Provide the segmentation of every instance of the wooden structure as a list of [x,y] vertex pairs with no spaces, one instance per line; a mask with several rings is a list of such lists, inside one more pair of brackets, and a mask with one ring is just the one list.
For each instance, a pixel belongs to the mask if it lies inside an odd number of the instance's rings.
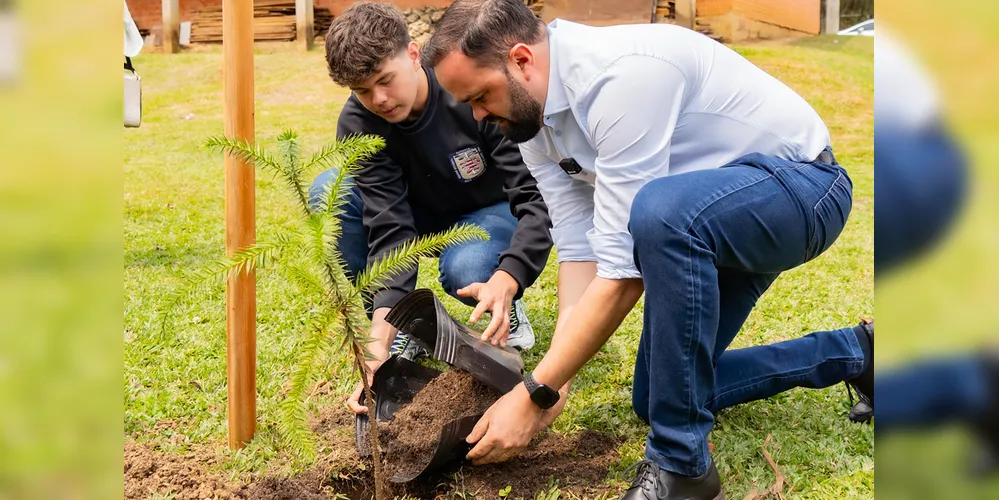
[[544,0],[543,6],[540,10],[542,19],[549,22],[556,18],[577,22],[581,22],[593,26],[602,26],[618,24],[628,24],[649,23],[654,13],[655,4],[654,0]]
[[769,38],[797,33],[815,35],[820,33],[822,0],[697,0],[697,23],[710,25],[712,30],[728,41],[736,41],[757,38]]
[[[227,327],[227,360],[229,445],[231,449],[243,448],[254,436],[256,425],[256,377],[255,272],[247,271],[234,276],[227,282],[226,295]],[[223,0],[222,32],[223,50],[224,132],[227,137],[255,141],[254,120],[254,72],[253,53],[254,31],[254,4],[247,0]],[[255,206],[254,167],[231,155],[226,155],[225,162],[226,253],[231,255],[255,243]]]
[[301,47],[305,50],[311,49],[314,44],[315,34],[314,30],[315,26],[314,21],[314,0],[296,0],[296,5],[295,9],[296,17],[296,39]]
[[162,0],[162,30],[164,50],[170,53],[177,53],[180,49],[179,39],[180,31],[179,27],[180,23],[180,19],[179,0]]
[[840,17],[841,13],[840,4],[840,0],[822,0],[822,23],[821,32],[825,34],[837,34],[840,30]]

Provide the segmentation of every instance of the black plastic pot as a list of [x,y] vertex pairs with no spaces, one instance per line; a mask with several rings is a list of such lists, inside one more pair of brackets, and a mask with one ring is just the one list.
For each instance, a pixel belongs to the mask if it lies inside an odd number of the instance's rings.
[[[364,457],[371,456],[370,444],[368,434],[369,416],[372,412],[378,421],[390,421],[397,410],[412,401],[416,394],[441,372],[401,357],[392,356],[383,364],[375,374],[371,389],[375,396],[375,404],[372,408],[369,404],[369,414],[358,414],[355,423],[355,434],[356,444],[359,454]],[[364,404],[365,396],[362,392],[360,403]]]
[[430,289],[420,289],[408,294],[396,304],[385,319],[391,325],[423,342],[431,352],[433,357],[451,365],[469,372],[474,378],[504,394],[523,381],[524,363],[518,352],[512,348],[500,348],[480,340],[481,334],[465,325],[450,315]]
[[[410,402],[422,388],[441,372],[401,357],[393,356],[377,371],[372,386],[376,402],[373,408],[369,407],[369,411],[373,411],[378,421],[391,421],[396,411]],[[427,457],[426,464],[421,469],[409,474],[397,474],[389,479],[395,483],[403,483],[411,481],[424,474],[441,468],[451,463],[462,460],[470,448],[465,439],[483,414],[477,414],[456,419],[444,425],[441,430],[437,445],[432,456]],[[366,457],[371,455],[368,427],[370,423],[369,416],[364,414],[356,416],[355,427],[355,440],[359,456]]]
[[[523,361],[515,350],[495,347],[479,340],[479,334],[456,320],[448,313],[430,290],[421,289],[411,293],[398,302],[386,320],[401,331],[409,334],[425,344],[435,358],[471,373],[474,378],[492,387],[502,393],[506,393],[522,380]],[[398,409],[412,401],[416,394],[441,372],[394,355],[375,372],[372,388],[375,396],[375,406],[368,409],[378,421],[390,421]],[[434,452],[422,470],[408,475],[396,474],[391,482],[403,483],[464,458],[470,448],[465,439],[483,414],[460,417],[444,425]],[[360,456],[371,456],[368,432],[369,415],[357,415],[355,430],[356,445]]]

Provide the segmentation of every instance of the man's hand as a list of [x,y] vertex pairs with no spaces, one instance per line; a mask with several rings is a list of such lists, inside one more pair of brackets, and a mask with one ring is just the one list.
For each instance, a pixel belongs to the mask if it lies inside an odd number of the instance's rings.
[[559,391],[560,399],[551,409],[544,410],[540,422],[540,426],[536,432],[540,432],[550,426],[562,412],[567,402],[569,389],[571,384],[571,381],[561,388]]
[[[379,308],[374,313],[372,319],[371,335],[375,340],[366,346],[375,359],[365,362],[367,380],[370,388],[375,371],[388,359],[389,349],[398,331],[384,320],[391,308]],[[348,408],[356,414],[368,414],[368,407],[360,404],[360,398],[364,391],[362,383],[358,383],[357,387],[346,402]]]
[[479,302],[469,318],[471,323],[478,321],[482,314],[489,310],[492,319],[482,335],[480,340],[489,341],[494,345],[506,346],[510,331],[510,315],[513,299],[519,289],[519,284],[513,277],[504,271],[500,270],[495,273],[487,283],[474,283],[457,291],[459,296],[473,298]]
[[[531,400],[526,387],[519,383],[515,388],[495,402],[478,422],[466,439],[468,443],[475,445],[466,456],[476,465],[505,461],[522,451],[536,434],[546,426],[545,422],[547,414]],[[561,412],[561,407],[557,405],[551,409],[558,408]],[[564,401],[559,403],[564,407]],[[553,416],[549,422],[554,420]]]
[[[362,383],[359,382],[355,390],[349,397],[346,404],[347,404],[348,408],[356,414],[366,414],[370,411],[367,406],[360,404],[360,399],[364,393],[364,387]],[[378,368],[368,365],[368,375],[367,373],[369,388],[372,383],[374,370],[375,372]],[[379,366],[382,362],[378,362]]]

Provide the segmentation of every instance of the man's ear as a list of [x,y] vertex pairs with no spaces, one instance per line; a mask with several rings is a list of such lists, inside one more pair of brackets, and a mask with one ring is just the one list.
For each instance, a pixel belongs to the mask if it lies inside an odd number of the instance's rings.
[[512,69],[518,69],[522,72],[527,73],[534,67],[535,61],[534,53],[530,46],[523,43],[518,43],[511,48],[508,54],[509,63]]
[[416,67],[420,67],[420,46],[414,41],[412,41],[407,45],[406,50],[408,55],[413,62]]

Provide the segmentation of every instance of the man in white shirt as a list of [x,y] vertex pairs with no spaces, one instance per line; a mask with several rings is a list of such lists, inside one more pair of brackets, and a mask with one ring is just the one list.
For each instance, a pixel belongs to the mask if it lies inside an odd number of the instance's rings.
[[796,93],[731,50],[695,32],[671,25],[641,25],[594,28],[558,20],[547,27],[518,0],[458,0],[449,8],[423,52],[424,64],[434,67],[440,83],[458,100],[470,102],[476,118],[498,122],[505,136],[518,143],[548,207],[559,260],[559,318],[550,349],[531,375],[488,410],[467,440],[478,444],[468,454],[477,464],[508,459],[562,411],[572,377],[598,351],[645,292],[644,326],[635,367],[633,409],[650,427],[645,456],[626,498],[723,498],[720,481],[708,450],[707,437],[719,409],[770,396],[794,387],[826,387],[846,380],[873,405],[873,325],[819,332],[778,344],[726,351],[758,299],[780,273],[817,257],[833,243],[845,224],[852,204],[852,182],[832,156],[828,131],[813,109]]

